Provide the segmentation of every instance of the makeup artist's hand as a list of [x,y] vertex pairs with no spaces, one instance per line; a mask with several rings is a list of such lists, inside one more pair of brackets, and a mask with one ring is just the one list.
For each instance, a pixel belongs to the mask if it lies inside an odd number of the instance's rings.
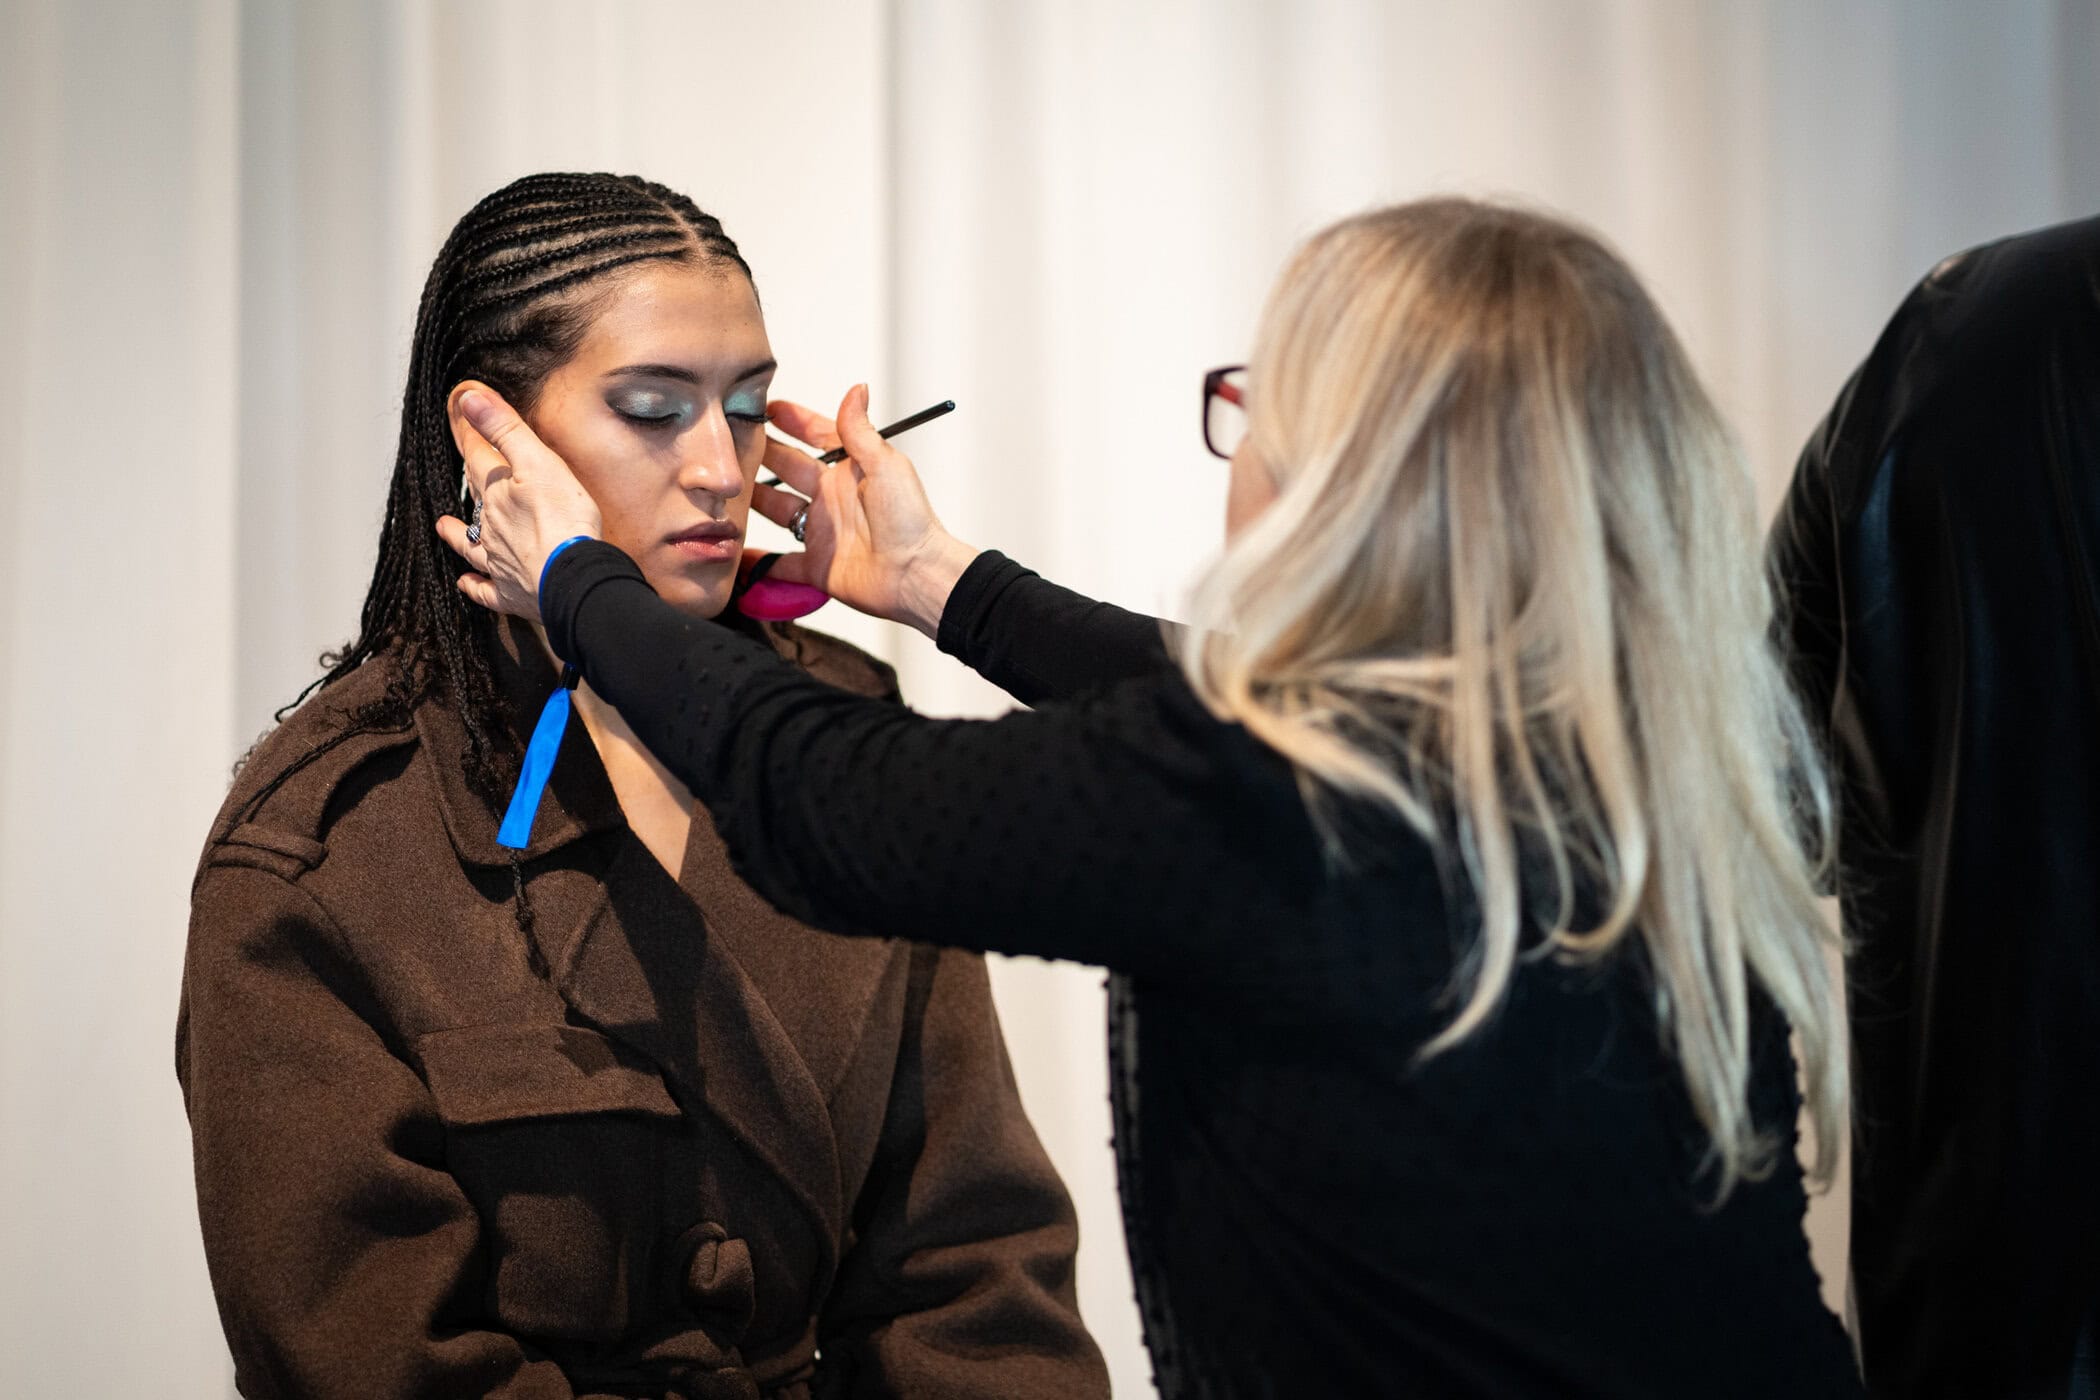
[[438,519],[439,536],[475,570],[459,579],[459,590],[482,606],[538,622],[538,582],[547,557],[560,542],[578,535],[599,536],[603,525],[598,507],[558,455],[542,443],[516,412],[487,385],[468,380],[454,388],[448,407],[455,440],[462,452],[469,489],[482,506],[480,542],[469,543],[467,524],[451,515]]
[[774,427],[821,452],[843,445],[848,460],[829,466],[775,437],[768,440],[763,464],[780,477],[783,487],[757,486],[752,505],[764,516],[785,527],[807,499],[804,552],[783,557],[769,577],[815,586],[856,610],[913,626],[934,637],[950,591],[979,551],[956,540],[937,519],[912,462],[878,434],[867,415],[868,391],[864,384],[847,392],[835,421],[792,402],[774,401],[767,410]]

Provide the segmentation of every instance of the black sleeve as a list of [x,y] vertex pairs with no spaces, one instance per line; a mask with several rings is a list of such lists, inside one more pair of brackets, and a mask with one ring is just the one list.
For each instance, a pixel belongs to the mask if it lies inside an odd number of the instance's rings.
[[612,546],[593,541],[568,548],[548,570],[541,597],[550,640],[712,813],[741,876],[791,917],[834,931],[1074,960],[1156,975],[1232,958],[1234,936],[1275,925],[1264,913],[1301,899],[1324,867],[1289,766],[1239,728],[1211,717],[1174,673],[1134,680],[1073,703],[986,721],[933,720],[825,685],[725,627],[686,616],[656,597],[631,560]]
[[966,569],[945,606],[938,631],[937,645],[1024,703],[1071,698],[1086,691],[1143,675],[1155,675],[1172,667],[1160,620],[1100,602],[1048,581],[997,551],[985,551]]

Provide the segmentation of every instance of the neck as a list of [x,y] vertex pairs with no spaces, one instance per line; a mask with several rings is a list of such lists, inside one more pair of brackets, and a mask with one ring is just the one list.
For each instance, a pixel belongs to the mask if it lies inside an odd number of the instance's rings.
[[579,683],[574,694],[574,703],[625,806],[628,801],[621,775],[640,772],[649,775],[679,807],[689,813],[695,803],[688,789],[639,740],[618,710],[584,683]]

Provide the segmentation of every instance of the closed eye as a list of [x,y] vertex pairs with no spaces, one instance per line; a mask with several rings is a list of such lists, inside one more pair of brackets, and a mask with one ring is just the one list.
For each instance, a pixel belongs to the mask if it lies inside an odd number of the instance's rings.
[[682,396],[649,389],[638,389],[607,397],[607,406],[622,418],[643,428],[659,428],[687,421],[691,413],[691,402]]
[[650,414],[638,413],[623,409],[615,409],[619,416],[635,424],[650,427],[662,427],[676,422],[683,416],[679,412],[673,411],[660,414]]

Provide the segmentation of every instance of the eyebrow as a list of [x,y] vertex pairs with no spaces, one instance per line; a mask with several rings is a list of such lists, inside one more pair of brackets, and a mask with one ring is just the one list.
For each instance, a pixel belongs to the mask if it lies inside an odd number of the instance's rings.
[[[635,364],[608,371],[604,378],[609,379],[627,376],[662,378],[698,385],[701,379],[700,375],[685,367],[665,364]],[[761,374],[777,369],[777,361],[771,358],[749,365],[730,378],[729,383],[738,383]]]

